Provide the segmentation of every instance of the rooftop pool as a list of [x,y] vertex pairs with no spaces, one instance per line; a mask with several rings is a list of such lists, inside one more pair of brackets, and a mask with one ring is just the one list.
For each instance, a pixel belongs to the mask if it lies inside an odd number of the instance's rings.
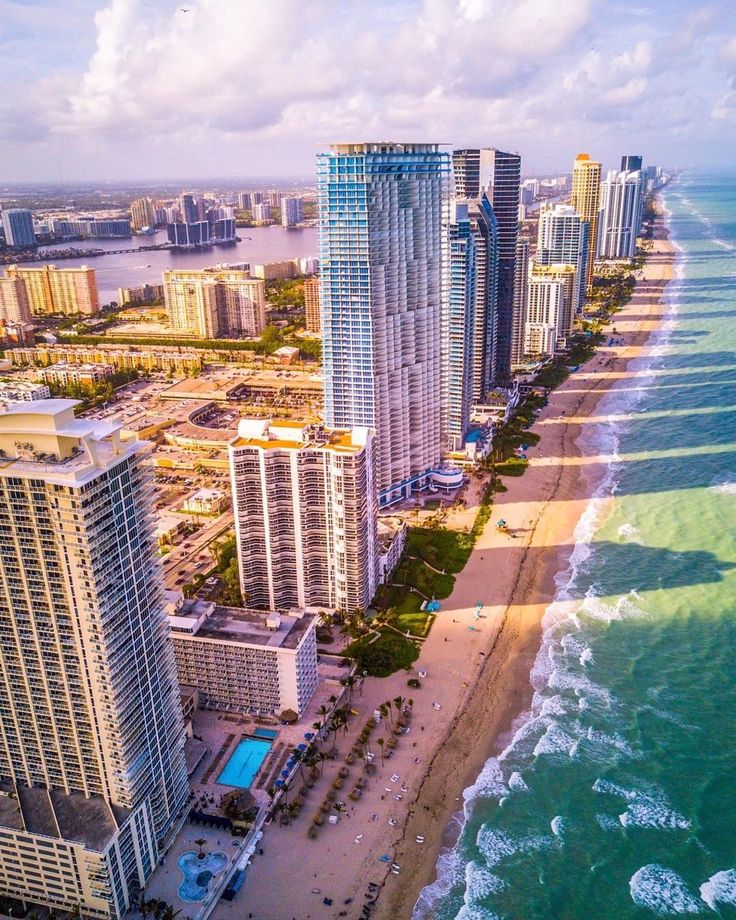
[[273,742],[264,738],[247,737],[242,739],[235,749],[217,778],[217,783],[245,789],[249,788],[268,753]]

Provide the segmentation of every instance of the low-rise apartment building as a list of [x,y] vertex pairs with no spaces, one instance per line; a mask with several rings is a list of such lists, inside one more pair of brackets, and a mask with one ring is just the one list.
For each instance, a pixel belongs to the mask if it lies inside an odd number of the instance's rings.
[[197,688],[200,706],[226,711],[275,714],[291,709],[299,715],[305,710],[317,685],[316,610],[292,609],[288,613],[266,612],[260,610],[218,607],[208,602],[184,599],[180,591],[165,591],[180,685]]

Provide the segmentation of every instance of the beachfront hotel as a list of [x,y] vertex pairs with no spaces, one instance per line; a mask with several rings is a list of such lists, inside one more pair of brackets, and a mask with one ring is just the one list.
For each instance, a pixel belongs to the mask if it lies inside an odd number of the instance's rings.
[[336,429],[373,428],[376,436],[375,481],[381,506],[395,502],[426,486],[441,457],[441,322],[444,262],[443,225],[446,221],[449,156],[432,143],[338,143],[318,156],[317,179],[319,213],[320,302],[325,382],[325,422]]
[[87,265],[76,268],[58,268],[53,265],[38,267],[28,267],[24,265],[7,265],[6,276],[12,279],[22,279],[25,283],[28,300],[32,315],[96,315],[100,309],[95,270]]
[[587,221],[583,220],[575,209],[571,205],[556,204],[549,208],[544,208],[540,214],[538,224],[537,247],[534,261],[539,265],[574,265],[576,272],[576,283],[574,295],[574,314],[581,310],[585,297],[590,226]]
[[229,444],[230,469],[241,589],[246,606],[276,611],[313,607],[351,611],[369,606],[377,587],[379,567],[376,525],[377,511],[373,464],[374,446],[369,429],[336,430],[300,422],[241,419],[237,438]]
[[610,170],[601,186],[601,201],[598,232],[598,254],[601,259],[631,259],[636,253],[636,242],[640,231],[643,207],[643,201],[641,171],[622,171]]
[[448,227],[448,294],[443,300],[442,333],[443,350],[442,359],[442,424],[444,448],[449,451],[462,450],[469,425],[473,391],[473,334],[475,326],[476,285],[475,272],[475,243],[466,201],[454,199],[451,203],[450,219]]
[[570,265],[558,265],[542,266],[533,264],[529,275],[527,296],[524,353],[530,355],[553,355],[565,345],[566,337],[570,334],[574,317],[573,308],[575,294],[576,274],[575,267]]
[[516,254],[516,270],[514,286],[514,321],[512,331],[512,344],[511,359],[512,367],[523,363],[527,312],[528,283],[530,263],[530,241],[527,237],[518,240]]
[[498,222],[486,193],[479,199],[467,199],[475,252],[475,305],[473,314],[472,345],[472,398],[475,403],[484,399],[492,383],[492,364],[493,346],[496,336],[498,317],[497,307],[498,289],[498,261],[499,257]]
[[510,378],[511,357],[514,320],[514,292],[516,249],[518,239],[521,157],[516,154],[489,148],[455,150],[452,155],[456,197],[478,200],[485,193],[496,218],[498,231],[498,285],[495,306],[496,317],[493,326],[492,352],[490,361],[492,385],[506,383]]
[[184,760],[184,732],[174,658],[164,606],[160,562],[153,538],[151,479],[138,442],[120,442],[119,429],[107,423],[74,417],[75,401],[50,399],[0,408],[0,881],[0,893],[59,910],[79,910],[85,917],[121,918],[146,882],[185,813],[188,793]]
[[184,599],[181,591],[166,591],[166,599],[179,683],[198,689],[200,705],[220,711],[278,715],[291,708],[298,716],[304,712],[316,688],[318,680],[316,639],[317,609],[291,609],[283,613],[251,609],[225,608],[197,599]]
[[259,335],[265,327],[265,284],[263,280],[252,278],[247,271],[231,269],[208,269],[198,270],[168,270],[164,272],[164,301],[171,325],[176,330],[195,337],[240,336],[250,337]]
[[590,159],[589,153],[579,153],[574,164],[572,182],[571,205],[582,220],[588,224],[588,249],[585,269],[586,279],[586,291],[591,287],[595,260],[597,252],[601,172],[601,163]]

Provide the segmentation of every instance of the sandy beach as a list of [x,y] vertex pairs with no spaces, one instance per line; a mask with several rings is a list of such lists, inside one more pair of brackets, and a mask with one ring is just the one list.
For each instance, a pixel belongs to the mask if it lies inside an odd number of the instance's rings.
[[[495,495],[493,513],[424,644],[415,669],[428,671],[421,690],[408,689],[404,671],[384,680],[370,679],[352,702],[359,713],[346,737],[337,739],[342,754],[347,753],[364,722],[380,702],[399,696],[415,699],[410,734],[402,736],[393,758],[380,766],[359,803],[350,803],[338,825],[322,827],[316,841],[306,839],[311,820],[343,760],[327,764],[300,817],[290,827],[269,827],[261,843],[266,854],[255,858],[236,906],[237,916],[265,920],[360,917],[368,882],[378,885],[378,900],[372,915],[380,920],[409,920],[421,888],[434,880],[438,854],[449,841],[453,815],[462,809],[462,790],[474,782],[487,758],[503,748],[503,739],[531,701],[530,670],[539,647],[541,618],[556,592],[555,576],[565,568],[574,546],[574,529],[606,470],[607,459],[587,453],[581,430],[594,418],[600,397],[619,379],[634,374],[628,362],[647,353],[649,336],[663,320],[662,290],[673,275],[674,247],[666,240],[656,240],[630,304],[615,317],[614,325],[625,344],[601,350],[553,393],[533,428],[541,439],[529,452],[530,466],[522,477],[504,479],[508,491]],[[211,916],[222,919],[236,915],[228,904],[220,904]],[[508,522],[512,535],[495,530],[500,517]],[[385,854],[401,868],[397,875],[379,857]],[[483,605],[481,619],[472,619],[479,602]],[[382,725],[373,736],[389,735]]]

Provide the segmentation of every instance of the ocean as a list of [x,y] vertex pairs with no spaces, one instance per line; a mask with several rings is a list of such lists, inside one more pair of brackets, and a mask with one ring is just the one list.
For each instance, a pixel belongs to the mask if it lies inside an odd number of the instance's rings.
[[596,415],[613,414],[624,420],[585,427],[589,447],[611,457],[598,495],[613,496],[612,512],[601,518],[593,500],[578,525],[571,567],[558,575],[558,601],[573,601],[572,608],[555,603],[546,612],[542,645],[531,678],[535,693],[532,705],[503,754],[488,761],[476,783],[465,791],[458,844],[439,858],[437,882],[422,891],[413,920],[630,920],[679,915],[736,918],[736,335],[736,174],[687,173],[664,191],[671,235],[678,249],[677,278],[666,289],[669,315],[654,348],[599,404]]

